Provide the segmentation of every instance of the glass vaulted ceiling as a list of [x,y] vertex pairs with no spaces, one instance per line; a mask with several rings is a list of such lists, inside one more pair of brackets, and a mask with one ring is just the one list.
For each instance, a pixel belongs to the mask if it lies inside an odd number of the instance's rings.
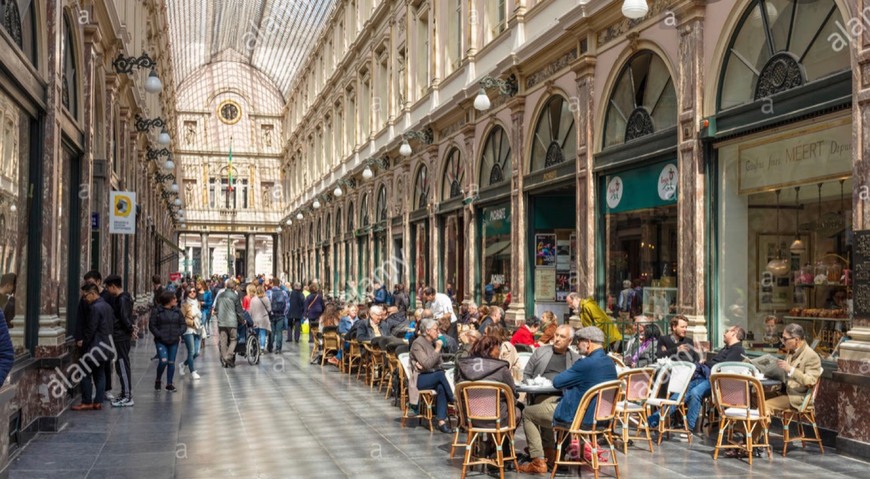
[[335,0],[167,0],[175,82],[179,86],[199,68],[212,62],[233,61],[249,64],[270,78],[286,99],[294,79],[313,47],[336,3]]

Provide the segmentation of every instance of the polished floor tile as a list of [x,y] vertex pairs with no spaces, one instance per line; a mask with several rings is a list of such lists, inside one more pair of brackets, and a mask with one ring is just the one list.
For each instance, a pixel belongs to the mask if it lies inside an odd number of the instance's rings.
[[[458,449],[456,459],[448,459],[452,437],[411,422],[402,429],[397,408],[381,394],[328,366],[309,365],[307,343],[285,345],[284,355],[264,355],[259,365],[251,365],[239,356],[236,369],[223,369],[218,362],[216,343],[210,339],[196,364],[201,380],[175,374],[176,393],[153,389],[156,361],[149,361],[154,351],[152,343],[132,348],[135,407],[107,408],[97,412],[66,412],[61,415],[61,432],[40,434],[20,451],[8,468],[10,479],[98,478],[261,479],[379,478],[459,478],[463,451]],[[869,464],[842,456],[829,449],[821,456],[815,448],[791,450],[787,458],[757,459],[751,467],[744,461],[722,458],[714,462],[710,443],[670,441],[657,448],[655,454],[631,447],[628,457],[618,454],[621,477],[683,478],[820,477],[827,479],[866,477]],[[576,477],[576,472],[563,467],[556,477]],[[517,450],[526,446],[521,430],[517,435]],[[468,477],[490,477],[476,469]],[[505,478],[522,477],[508,471]],[[187,356],[182,346],[178,360]]]

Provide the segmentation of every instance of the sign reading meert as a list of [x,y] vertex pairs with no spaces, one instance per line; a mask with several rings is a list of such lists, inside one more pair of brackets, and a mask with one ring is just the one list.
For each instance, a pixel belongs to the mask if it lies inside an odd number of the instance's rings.
[[739,192],[742,194],[768,190],[773,187],[779,188],[839,178],[850,174],[852,165],[851,143],[852,131],[850,120],[846,118],[834,122],[808,127],[777,137],[767,138],[741,145],[739,149]]
[[111,207],[109,229],[109,234],[135,234],[136,230],[135,219],[136,201],[135,203],[136,194],[132,192],[114,191],[110,193],[110,203]]

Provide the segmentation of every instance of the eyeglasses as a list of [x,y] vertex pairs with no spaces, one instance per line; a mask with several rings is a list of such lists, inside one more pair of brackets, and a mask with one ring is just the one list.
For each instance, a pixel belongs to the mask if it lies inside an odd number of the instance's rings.
[[781,340],[784,342],[786,342],[790,340],[795,339],[794,337],[789,337],[781,336]]

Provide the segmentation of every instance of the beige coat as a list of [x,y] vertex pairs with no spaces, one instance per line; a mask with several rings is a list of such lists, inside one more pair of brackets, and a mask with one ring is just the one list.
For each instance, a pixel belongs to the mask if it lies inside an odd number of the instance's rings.
[[805,343],[794,352],[786,356],[786,361],[790,366],[794,367],[794,371],[791,376],[787,378],[787,386],[786,390],[791,406],[797,409],[800,408],[808,391],[819,381],[822,373],[821,361],[819,355]]
[[260,297],[255,295],[250,301],[249,312],[256,328],[261,328],[269,330],[271,329],[270,313],[271,309],[270,301],[267,296]]
[[510,366],[510,372],[515,382],[521,382],[523,378],[523,372],[519,366],[519,358],[518,353],[514,345],[508,341],[506,341],[501,344],[500,348],[499,359],[506,361]]

